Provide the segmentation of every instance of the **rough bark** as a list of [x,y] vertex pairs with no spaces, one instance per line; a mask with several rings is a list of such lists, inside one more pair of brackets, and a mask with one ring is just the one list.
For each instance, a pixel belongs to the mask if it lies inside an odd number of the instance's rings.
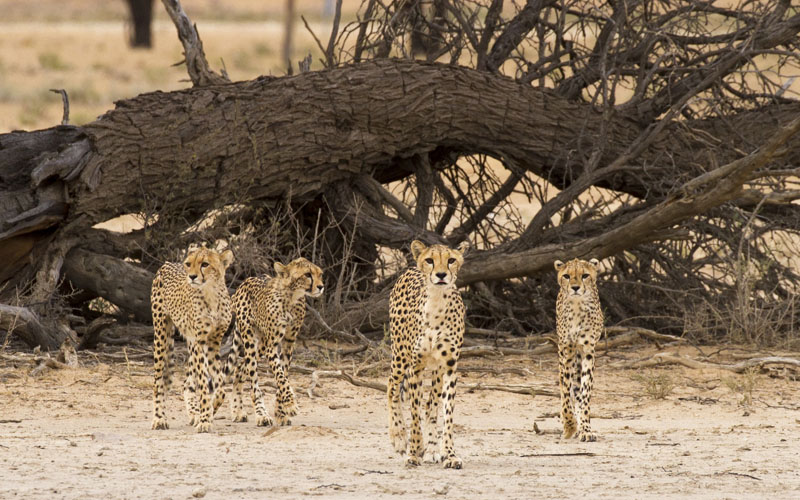
[[46,350],[56,350],[60,344],[59,339],[56,334],[56,330],[48,327],[41,320],[34,312],[27,308],[0,304],[0,329],[17,335],[21,340],[31,347],[41,346]]
[[[641,124],[620,116],[603,117],[588,104],[571,101],[498,75],[457,67],[407,61],[385,60],[277,79],[264,77],[250,82],[208,86],[167,93],[155,92],[117,103],[117,107],[86,127],[58,127],[43,131],[0,135],[0,258],[0,275],[12,291],[36,249],[69,231],[85,231],[93,224],[124,213],[157,211],[172,206],[200,216],[207,210],[242,199],[307,201],[334,194],[334,187],[359,189],[366,174],[383,183],[413,175],[407,164],[410,157],[430,158],[432,165],[445,156],[480,153],[500,158],[565,188],[585,170],[592,143],[602,136],[606,144],[597,165],[598,169],[617,159],[642,132]],[[772,136],[777,124],[786,123],[800,112],[797,103],[752,110],[723,120],[707,120],[668,125],[631,166],[599,183],[646,200],[666,200],[680,185],[715,165],[736,161]],[[625,245],[652,239],[652,228],[664,228],[722,201],[675,211],[666,205],[666,215],[619,237],[620,232],[531,249],[474,252],[462,274],[461,283],[525,275],[545,267],[558,255],[611,254]],[[81,260],[82,251],[72,251],[64,262],[67,277],[147,321],[149,277],[95,258]],[[414,236],[442,242],[442,236],[414,226],[414,213],[405,222],[375,212],[363,235],[376,243],[399,247]],[[800,157],[800,141],[795,136],[786,143],[788,152],[778,166],[796,163]],[[115,283],[121,278],[137,282],[127,291]],[[737,190],[726,192],[725,199],[736,198]],[[628,213],[629,219],[651,212]]]
[[80,249],[75,249],[70,252],[64,262],[64,270],[66,278],[77,288],[89,290],[124,310],[132,314],[137,321],[147,322],[151,321],[150,298],[150,290],[154,274],[131,263],[105,255],[95,253]]
[[[17,133],[0,136],[0,171],[15,170],[12,182],[38,181],[38,190],[21,189],[16,205],[3,213],[1,238],[31,218],[19,214],[37,207],[37,197],[48,183],[67,180],[71,201],[68,221],[84,214],[92,223],[121,214],[140,210],[152,200],[163,200],[191,209],[206,209],[217,200],[234,200],[244,192],[252,198],[278,197],[291,190],[293,198],[312,199],[329,185],[371,171],[382,182],[410,175],[397,167],[397,159],[452,150],[463,154],[484,153],[511,160],[561,187],[582,171],[584,158],[578,153],[600,133],[600,116],[590,106],[567,101],[502,77],[463,68],[404,61],[379,61],[322,72],[311,72],[289,78],[262,78],[248,82],[165,93],[155,92],[124,101],[97,121],[82,128],[60,127],[43,132],[43,147],[62,147],[57,168],[51,167],[47,178],[30,168],[43,166],[39,156],[9,149],[8,142],[38,143],[39,138]],[[670,156],[673,164],[683,165],[686,180],[705,167],[705,158],[697,158],[697,150],[705,150],[721,164],[736,158],[738,148],[762,144],[777,123],[786,123],[800,108],[794,104],[742,114],[723,123],[713,120],[670,126],[638,162],[649,167],[638,175],[618,175],[606,182],[609,187],[641,197],[665,195],[675,187],[676,178],[660,179],[659,157]],[[624,118],[614,118],[607,126],[605,160],[613,159],[642,131],[637,124]],[[92,152],[74,161],[66,157],[84,151],[83,134],[90,139]],[[797,161],[799,141],[790,143],[793,154],[786,161]],[[709,147],[706,136],[718,138],[717,147]]]

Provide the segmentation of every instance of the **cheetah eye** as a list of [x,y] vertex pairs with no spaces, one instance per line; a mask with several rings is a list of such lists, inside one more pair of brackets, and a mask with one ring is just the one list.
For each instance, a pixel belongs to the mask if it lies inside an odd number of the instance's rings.
[[456,259],[454,258],[449,258],[448,260],[448,264],[451,265],[456,262]]
[[432,265],[434,264],[432,263],[434,263],[432,258],[426,258],[425,261],[427,264]]
[[310,279],[312,278],[312,276],[311,272],[307,272],[304,276]]
[[209,266],[209,263],[208,262],[204,262],[201,264],[201,268],[205,268]]
[[582,275],[582,279],[585,280],[589,279],[590,275],[585,273],[585,274]]
[[569,280],[570,278],[571,277],[567,274],[565,274],[561,277],[564,279],[565,279]]
[[187,268],[190,267],[190,261],[189,263],[188,261],[184,263]]

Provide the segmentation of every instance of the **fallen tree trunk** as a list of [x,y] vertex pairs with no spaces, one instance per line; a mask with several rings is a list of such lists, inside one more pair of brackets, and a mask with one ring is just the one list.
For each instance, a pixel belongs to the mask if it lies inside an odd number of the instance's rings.
[[[208,86],[167,93],[155,92],[117,103],[117,107],[85,127],[59,127],[40,132],[0,134],[0,300],[6,300],[34,276],[35,266],[55,243],[85,233],[93,224],[127,213],[151,213],[168,208],[183,213],[190,224],[212,210],[245,199],[251,203],[320,201],[330,195],[350,193],[354,207],[367,197],[364,175],[383,183],[417,175],[409,158],[427,158],[433,166],[451,157],[480,153],[496,157],[567,189],[585,170],[591,143],[601,137],[607,144],[597,162],[598,170],[618,161],[645,126],[620,115],[602,116],[589,104],[569,100],[497,75],[459,67],[398,60],[382,60],[283,78],[261,78],[252,81]],[[757,169],[777,168],[800,161],[800,140],[793,136],[797,122],[777,133],[775,124],[785,124],[800,112],[800,104],[792,103],[716,119],[667,124],[642,153],[597,183],[647,200],[593,232],[538,246],[506,244],[500,248],[471,252],[460,276],[459,285],[529,275],[547,269],[554,259],[586,255],[607,256],[659,238],[672,226],[742,195],[741,187]],[[64,273],[74,286],[95,292],[143,321],[149,321],[150,272],[122,260],[77,249],[65,254]],[[432,242],[448,239],[413,222],[421,217],[403,210],[397,219],[378,213],[367,221],[363,236],[369,245],[399,247],[415,236]],[[385,294],[376,297],[377,308],[358,307],[341,322],[349,329],[368,323],[377,328],[385,319]],[[769,163],[784,144],[782,162]],[[358,232],[358,215],[348,222]],[[767,147],[746,155],[761,143]],[[668,167],[659,161],[669,156]],[[751,193],[743,203],[753,203]]]
[[147,323],[151,322],[150,295],[150,290],[154,274],[131,263],[106,255],[99,254],[80,249],[74,249],[67,256],[64,262],[65,277],[71,282],[74,287],[90,291],[114,304],[127,312],[132,313],[136,320]]
[[[297,201],[314,199],[336,182],[354,183],[357,175],[370,174],[383,183],[410,175],[398,161],[411,156],[482,153],[510,160],[562,187],[581,173],[584,158],[569,156],[599,135],[606,138],[605,161],[613,161],[641,131],[640,125],[621,117],[614,118],[601,135],[599,114],[589,105],[568,101],[508,79],[464,68],[407,61],[378,61],[321,72],[308,72],[294,77],[272,78],[165,93],[157,92],[118,102],[117,108],[86,127],[58,127],[47,131],[0,135],[0,189],[5,193],[0,222],[0,242],[21,246],[20,235],[45,232],[80,218],[83,227],[126,213],[139,213],[163,204],[201,212],[241,199],[281,199],[289,193]],[[761,144],[777,123],[785,123],[799,112],[800,106],[786,105],[775,109],[744,113],[718,124],[711,120],[668,126],[641,158],[647,175],[619,173],[603,183],[611,188],[643,197],[666,196],[682,178],[687,180],[701,172],[696,150],[703,149],[722,163],[740,156],[733,144]],[[667,154],[672,158],[669,176],[662,178],[657,159]],[[800,140],[791,140],[787,162],[798,161]],[[749,124],[733,133],[727,127],[739,120]],[[674,176],[673,165],[683,165],[683,177]],[[716,137],[718,143],[710,149],[706,136]],[[386,240],[393,239],[394,232],[387,229]],[[0,269],[1,276],[9,273],[5,264]]]

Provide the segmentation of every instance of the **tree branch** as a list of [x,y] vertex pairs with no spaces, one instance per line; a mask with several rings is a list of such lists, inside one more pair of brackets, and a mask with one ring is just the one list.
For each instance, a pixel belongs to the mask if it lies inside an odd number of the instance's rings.
[[636,217],[629,222],[599,235],[563,245],[547,245],[510,254],[502,253],[480,252],[469,255],[458,279],[459,287],[478,281],[509,278],[537,272],[551,265],[554,260],[589,256],[600,258],[613,255],[626,248],[630,248],[641,242],[649,240],[656,231],[669,227],[693,215],[703,213],[736,197],[752,172],[766,164],[783,144],[800,129],[800,117],[796,119],[776,133],[765,145],[749,155],[688,182],[675,194]]
[[218,75],[211,70],[204,53],[203,45],[196,27],[190,20],[188,16],[183,10],[179,0],[162,0],[163,5],[178,30],[178,36],[184,48],[184,54],[188,72],[194,86],[198,87],[212,85],[218,85],[230,83],[226,75]]

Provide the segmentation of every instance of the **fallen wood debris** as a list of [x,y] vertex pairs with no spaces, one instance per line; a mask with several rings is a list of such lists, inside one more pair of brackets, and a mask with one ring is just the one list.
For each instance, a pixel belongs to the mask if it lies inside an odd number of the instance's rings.
[[616,368],[630,368],[634,369],[673,364],[677,364],[694,369],[714,369],[731,371],[735,373],[744,373],[748,368],[760,367],[768,365],[786,365],[800,367],[800,360],[788,357],[772,356],[751,358],[737,363],[731,364],[714,363],[696,360],[682,355],[678,353],[663,352],[658,353],[647,359],[630,362],[620,362],[609,365]]

